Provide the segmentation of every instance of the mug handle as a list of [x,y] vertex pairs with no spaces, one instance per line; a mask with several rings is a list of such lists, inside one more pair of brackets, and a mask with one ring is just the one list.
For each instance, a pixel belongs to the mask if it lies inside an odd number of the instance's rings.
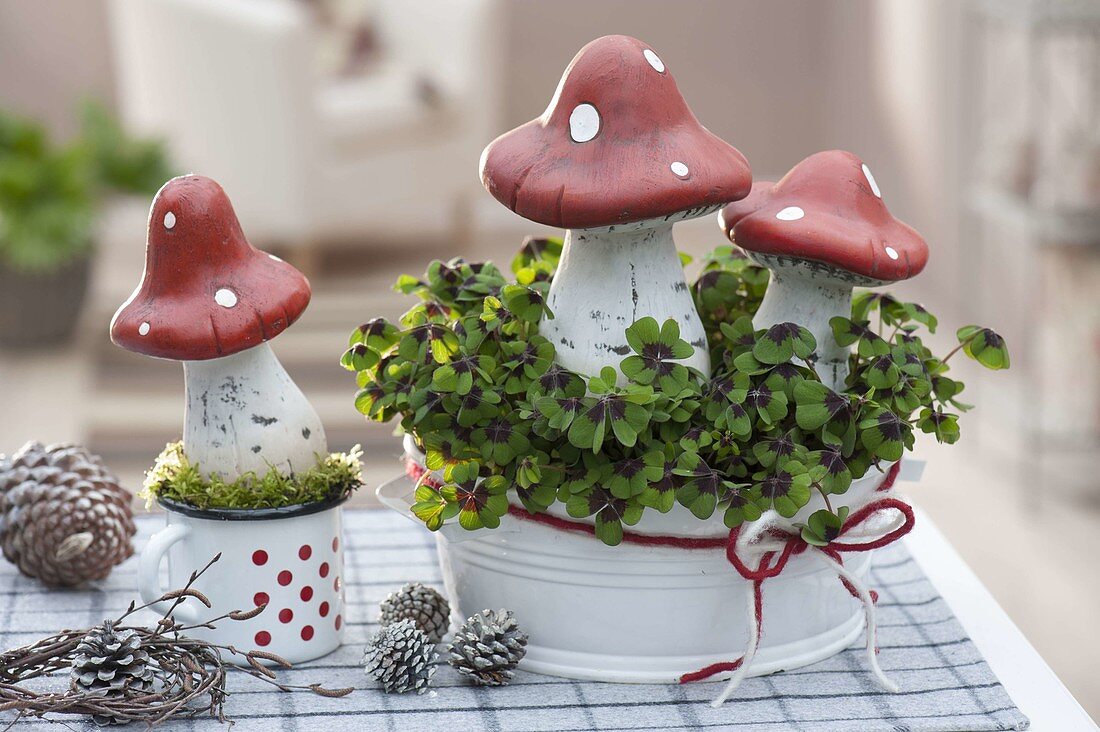
[[[156,602],[166,591],[160,588],[159,575],[160,565],[171,546],[187,537],[190,533],[190,527],[184,524],[170,524],[152,536],[141,554],[138,570],[138,590],[143,603],[151,603],[150,608],[158,612],[166,612],[171,605],[169,601]],[[191,604],[185,602],[176,606],[173,613],[179,621],[188,624],[199,622],[197,609]]]

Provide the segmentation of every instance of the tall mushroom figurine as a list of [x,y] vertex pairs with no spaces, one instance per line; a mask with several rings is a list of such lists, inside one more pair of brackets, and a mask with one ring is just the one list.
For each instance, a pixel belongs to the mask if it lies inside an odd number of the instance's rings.
[[709,355],[703,326],[695,308],[671,234],[673,223],[715,212],[722,204],[743,198],[752,186],[749,166],[740,152],[704,129],[687,106],[665,64],[648,45],[628,36],[605,36],[585,45],[569,64],[545,113],[496,139],[482,152],[481,179],[489,192],[512,211],[538,223],[567,229],[564,250],[546,303],[556,317],[540,324],[540,332],[556,346],[558,363],[582,374],[596,374],[604,365],[615,365],[629,351],[624,332],[635,320],[650,315],[660,322],[673,318],[696,351],[685,363],[709,375]]
[[113,316],[110,338],[119,346],[145,355],[183,362],[186,390],[184,451],[203,473],[233,479],[251,471],[263,476],[272,466],[287,474],[314,468],[319,457],[327,454],[326,438],[319,417],[267,344],[297,319],[309,304],[311,292],[307,279],[292,266],[253,247],[244,236],[228,196],[214,180],[190,174],[168,181],[155,196],[149,216],[145,270],[138,288]]
[[835,341],[829,322],[835,316],[850,317],[852,286],[877,286],[907,279],[921,272],[928,259],[928,247],[918,232],[889,214],[870,168],[851,152],[835,150],[816,153],[796,165],[778,183],[756,182],[749,196],[724,208],[718,220],[728,237],[752,259],[771,271],[771,282],[753,322],[759,330],[781,322],[794,322],[810,330],[818,344],[816,369],[826,385],[835,390],[842,390],[848,373],[848,351]]

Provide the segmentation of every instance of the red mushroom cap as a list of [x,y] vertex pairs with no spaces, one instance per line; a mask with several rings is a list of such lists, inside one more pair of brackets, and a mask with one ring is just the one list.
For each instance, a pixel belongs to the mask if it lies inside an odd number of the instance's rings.
[[253,247],[244,236],[229,198],[218,183],[203,176],[187,175],[169,180],[155,196],[150,210],[145,268],[140,285],[115,314],[111,324],[111,339],[121,347],[150,356],[185,361],[221,358],[251,348],[278,335],[299,317],[310,301],[311,291],[307,279],[292,266]]
[[729,203],[719,212],[719,224],[726,236],[732,238],[732,231],[734,224],[746,215],[754,211],[761,206],[766,199],[768,194],[775,185],[773,181],[764,181],[754,180],[749,194],[740,200]]
[[815,154],[800,162],[776,184],[760,183],[746,199],[726,206],[720,215],[720,224],[733,242],[747,252],[819,262],[860,277],[885,282],[904,280],[921,272],[927,263],[928,249],[924,239],[912,228],[892,216],[883,202],[877,185],[868,167],[855,154],[833,149]]
[[684,101],[670,72],[648,45],[628,36],[604,36],[584,46],[567,67],[547,110],[539,117],[497,138],[482,152],[481,179],[489,192],[512,211],[538,223],[569,229],[592,228],[642,221],[696,208],[704,209],[742,198],[750,191],[751,171],[742,153],[703,128]]

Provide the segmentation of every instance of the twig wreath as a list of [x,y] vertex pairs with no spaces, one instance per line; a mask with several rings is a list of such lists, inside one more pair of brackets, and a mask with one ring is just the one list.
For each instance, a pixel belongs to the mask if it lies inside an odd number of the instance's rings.
[[[189,637],[186,632],[201,628],[213,629],[218,622],[250,620],[265,610],[266,604],[247,611],[235,611],[196,625],[182,625],[172,617],[173,611],[187,599],[211,606],[204,594],[192,586],[220,557],[220,553],[200,571],[193,572],[184,587],[166,593],[154,603],[139,606],[133,602],[116,620],[105,622],[117,631],[131,631],[141,640],[138,649],[148,655],[154,678],[148,690],[128,686],[105,694],[102,690],[81,690],[74,683],[67,692],[33,690],[28,683],[72,667],[82,640],[96,628],[64,631],[26,646],[0,653],[0,712],[16,711],[8,729],[24,718],[60,714],[81,715],[156,726],[171,719],[207,714],[221,722],[230,722],[223,707],[230,694],[226,685],[228,671],[236,670],[266,682],[283,691],[306,691],[326,697],[342,697],[354,691],[350,688],[330,689],[316,683],[306,686],[282,683],[264,661],[284,669],[292,668],[289,662],[275,654],[257,650],[246,651]],[[126,625],[124,621],[138,611],[160,602],[171,603],[153,628]],[[226,661],[226,656],[242,659],[248,666],[234,666]]]
[[959,328],[956,347],[941,358],[923,343],[922,332],[935,332],[938,320],[921,305],[899,301],[887,293],[864,291],[854,296],[850,317],[834,317],[830,324],[837,342],[851,352],[843,391],[830,390],[815,371],[817,343],[808,329],[789,322],[754,330],[751,320],[768,288],[768,272],[726,245],[709,254],[691,290],[710,345],[711,378],[681,363],[695,352],[674,322],[641,318],[625,329],[629,349],[609,357],[599,374],[578,374],[555,364],[555,344],[539,334],[540,321],[554,317],[544,303],[562,251],[561,239],[528,239],[512,263],[511,280],[490,262],[432,261],[423,277],[402,276],[395,289],[419,299],[396,323],[374,319],[355,329],[341,363],[357,375],[356,407],[370,419],[384,423],[396,417],[424,452],[426,468],[443,473],[442,485],[418,484],[412,511],[433,531],[454,518],[466,530],[498,526],[513,493],[531,515],[561,503],[573,518],[594,517],[596,537],[615,546],[648,509],[667,513],[678,501],[702,521],[720,511],[728,528],[757,521],[769,510],[790,519],[818,493],[827,505],[797,526],[806,542],[826,547],[847,519],[847,508],[829,503],[872,468],[901,459],[919,429],[948,444],[959,438],[958,413],[970,408],[958,399],[964,384],[947,376],[950,360],[960,351],[991,370],[1009,366],[1003,337],[984,327]]

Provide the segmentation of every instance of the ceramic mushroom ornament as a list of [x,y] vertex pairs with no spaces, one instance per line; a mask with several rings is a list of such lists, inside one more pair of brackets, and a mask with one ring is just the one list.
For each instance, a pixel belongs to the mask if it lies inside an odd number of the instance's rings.
[[318,416],[267,344],[297,319],[309,304],[311,293],[307,279],[292,266],[253,247],[244,236],[228,197],[215,180],[190,174],[168,181],[155,196],[149,218],[145,270],[139,286],[113,317],[110,336],[117,345],[148,356],[183,361],[186,389],[184,451],[203,473],[232,479],[251,471],[263,476],[271,466],[289,474],[314,468],[318,457],[328,454],[325,435]]
[[743,198],[750,190],[751,172],[742,154],[703,128],[686,104],[664,62],[648,45],[627,36],[606,36],[585,45],[568,66],[544,115],[499,137],[482,152],[481,179],[489,192],[512,211],[538,223],[567,229],[563,254],[547,300],[555,317],[540,324],[540,332],[554,344],[560,364],[583,374],[597,374],[602,366],[615,365],[630,351],[623,331],[643,316],[677,320],[683,338],[695,346],[695,353],[685,363],[709,375],[709,355],[703,326],[695,309],[671,233],[673,223],[710,213],[725,203]]
[[852,286],[878,286],[910,278],[923,270],[928,258],[927,244],[917,232],[891,215],[882,200],[880,189],[868,166],[852,153],[835,150],[818,153],[800,162],[777,183],[756,182],[749,196],[724,208],[718,220],[724,231],[749,257],[771,271],[771,282],[753,323],[759,330],[781,322],[794,322],[808,329],[818,342],[816,370],[827,387],[841,391],[848,373],[848,351],[836,343],[829,322],[835,316],[850,317]]

